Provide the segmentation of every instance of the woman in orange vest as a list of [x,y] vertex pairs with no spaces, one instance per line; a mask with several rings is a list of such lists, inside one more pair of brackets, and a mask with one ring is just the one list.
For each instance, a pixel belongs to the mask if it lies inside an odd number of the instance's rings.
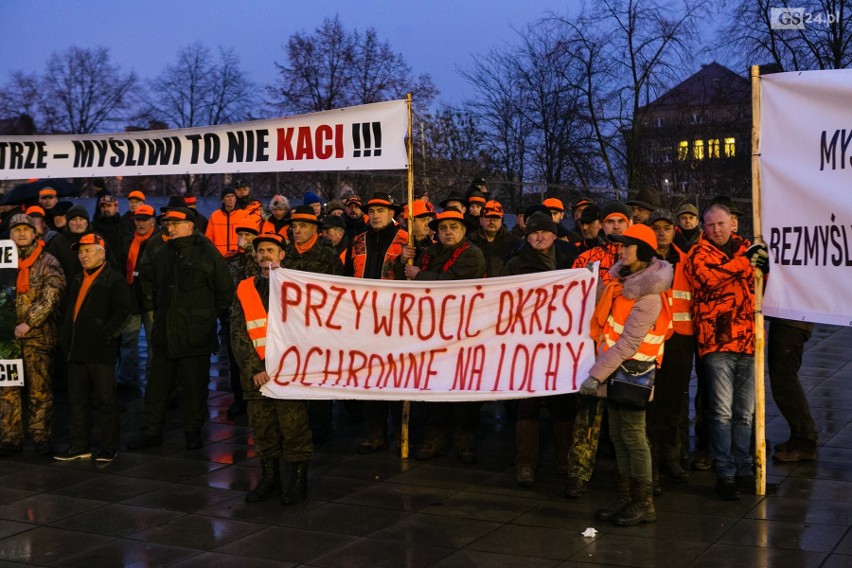
[[647,386],[652,385],[655,371],[662,359],[664,343],[671,330],[671,311],[669,298],[673,277],[673,266],[656,256],[657,240],[653,230],[646,225],[634,225],[619,235],[608,235],[609,240],[622,244],[622,257],[610,270],[611,279],[600,295],[590,327],[592,337],[597,343],[597,358],[580,390],[580,394],[595,395],[601,383],[608,382],[607,405],[610,433],[615,450],[618,469],[618,500],[610,506],[596,511],[596,518],[623,526],[656,522],[653,496],[651,455],[646,434],[646,410],[641,404],[633,406],[624,401],[614,402],[615,379],[627,379],[631,383]]

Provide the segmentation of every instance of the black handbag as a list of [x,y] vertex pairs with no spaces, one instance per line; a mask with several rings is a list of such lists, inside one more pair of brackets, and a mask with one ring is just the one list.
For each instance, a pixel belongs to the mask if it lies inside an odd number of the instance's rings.
[[656,370],[656,365],[629,360],[623,363],[608,379],[606,398],[610,401],[625,407],[636,409],[645,409],[653,398],[654,381]]

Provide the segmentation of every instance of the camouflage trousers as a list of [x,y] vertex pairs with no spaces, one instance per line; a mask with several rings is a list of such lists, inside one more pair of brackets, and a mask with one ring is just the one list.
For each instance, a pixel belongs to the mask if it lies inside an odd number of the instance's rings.
[[594,471],[598,444],[601,432],[602,420],[605,404],[605,399],[580,395],[577,401],[577,413],[574,420],[573,439],[568,456],[568,477],[575,477],[585,481],[589,481]]
[[23,442],[23,425],[22,392],[25,388],[28,402],[28,430],[33,443],[50,442],[52,437],[53,399],[52,380],[50,374],[50,368],[53,354],[52,350],[46,351],[22,342],[22,355],[24,366],[24,387],[0,387],[0,443],[18,445]]
[[312,436],[308,421],[307,404],[303,401],[286,400],[263,397],[259,399],[247,399],[247,406],[250,423],[253,429],[253,435],[258,456],[262,459],[276,459],[283,456],[285,462],[297,462],[310,460],[313,452]]

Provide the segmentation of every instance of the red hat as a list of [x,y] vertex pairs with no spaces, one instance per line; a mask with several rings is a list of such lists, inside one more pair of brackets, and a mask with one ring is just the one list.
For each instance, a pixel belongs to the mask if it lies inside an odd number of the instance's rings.
[[31,217],[40,217],[45,218],[45,212],[43,208],[36,205],[34,205],[29,207],[25,210],[25,214]]
[[186,195],[188,196],[184,196],[184,201],[187,205],[191,205],[196,204],[197,200],[196,196]]
[[153,207],[147,204],[143,204],[138,206],[133,214],[133,217],[142,220],[156,216],[155,215],[155,211]]
[[185,212],[180,210],[182,208],[168,209],[161,217],[161,221],[192,221],[189,215]]
[[559,211],[560,212],[564,212],[564,206],[561,200],[554,198],[549,198],[544,200],[542,204],[547,208],[551,210]]
[[49,187],[47,187],[40,190],[38,195],[40,196],[38,197],[46,196],[50,196],[57,197],[58,195],[56,189]]
[[87,233],[80,238],[78,242],[72,244],[71,247],[72,250],[77,250],[82,245],[98,245],[105,248],[105,242],[103,238],[99,235],[95,233]]
[[142,201],[145,201],[145,196],[143,192],[138,190],[134,190],[129,193],[127,197],[129,199],[134,199]]
[[485,204],[483,212],[483,217],[497,217],[501,218],[504,216],[504,212],[502,204],[495,200],[490,200]]
[[468,204],[479,204],[484,206],[486,204],[486,200],[484,196],[481,195],[473,194],[468,197]]

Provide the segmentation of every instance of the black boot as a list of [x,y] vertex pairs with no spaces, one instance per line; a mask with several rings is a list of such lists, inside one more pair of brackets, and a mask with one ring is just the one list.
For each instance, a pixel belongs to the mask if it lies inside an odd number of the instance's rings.
[[630,478],[630,486],[631,502],[618,513],[612,521],[619,526],[633,526],[643,523],[652,523],[656,522],[656,514],[653,499],[653,483],[635,478]]
[[[303,501],[307,498],[307,481],[309,461],[294,462],[291,464],[290,481],[286,491],[282,497],[281,502],[288,505],[297,504]],[[285,474],[283,469],[281,473],[282,479]]]
[[598,509],[595,513],[595,519],[608,522],[612,521],[631,501],[630,484],[629,477],[618,475],[617,488],[618,493],[615,501],[605,508]]
[[276,495],[281,495],[282,491],[282,483],[279,470],[279,458],[261,459],[262,477],[254,488],[246,494],[245,499],[248,502],[259,502]]

